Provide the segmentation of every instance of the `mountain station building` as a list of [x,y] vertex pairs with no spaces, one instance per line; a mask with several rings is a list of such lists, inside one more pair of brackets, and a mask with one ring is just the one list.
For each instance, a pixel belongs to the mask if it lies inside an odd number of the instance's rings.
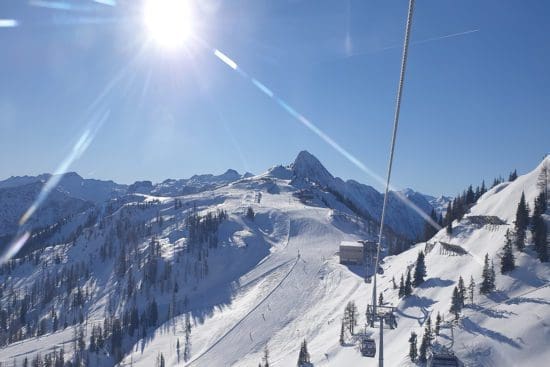
[[364,263],[365,254],[364,243],[357,241],[342,241],[340,244],[339,250],[340,264],[351,264],[360,265]]

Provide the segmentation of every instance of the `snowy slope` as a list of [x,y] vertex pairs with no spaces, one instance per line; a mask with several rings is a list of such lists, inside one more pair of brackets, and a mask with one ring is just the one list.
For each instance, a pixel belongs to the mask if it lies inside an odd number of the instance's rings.
[[[263,347],[268,344],[273,366],[291,366],[295,364],[300,341],[307,338],[314,366],[333,366],[378,365],[375,360],[362,357],[355,346],[340,347],[338,342],[339,324],[345,304],[354,299],[362,311],[370,298],[370,286],[364,283],[358,270],[339,265],[334,254],[340,234],[331,229],[325,212],[319,210],[312,219],[313,210],[305,207],[289,210],[291,225],[300,218],[297,231],[291,231],[287,247],[282,252],[279,246],[253,273],[271,274],[249,288],[239,290],[229,307],[217,310],[212,317],[197,324],[193,332],[193,358],[188,366],[255,366],[260,361]],[[518,255],[519,268],[510,274],[497,276],[497,291],[490,298],[476,295],[476,304],[464,311],[465,316],[454,330],[454,341],[448,329],[444,330],[438,342],[453,347],[463,364],[471,366],[541,366],[550,356],[547,346],[550,333],[549,325],[545,322],[550,316],[550,289],[548,285],[550,270],[547,264],[541,264],[530,253]],[[498,262],[497,255],[503,245],[504,233],[508,226],[474,228],[465,221],[455,227],[455,235],[449,238],[443,230],[432,240],[458,244],[469,252],[465,256],[443,256],[437,243],[427,255],[428,280],[407,300],[399,300],[391,284],[392,275],[398,278],[414,261],[419,250],[424,249],[425,244],[420,244],[405,253],[386,259],[380,285],[386,301],[398,306],[398,329],[386,331],[385,348],[386,364],[390,366],[412,365],[406,356],[410,331],[416,331],[420,336],[426,318],[440,311],[448,320],[451,292],[460,274],[467,280],[471,274],[479,282],[483,257],[486,252]],[[471,215],[498,215],[511,224],[521,191],[525,190],[531,202],[536,192],[538,169],[512,183],[489,191],[471,211]],[[158,332],[151,344],[151,352],[141,352],[138,347],[127,360],[145,366],[152,362],[159,351],[168,356],[169,365],[175,363],[174,348],[177,338],[182,338],[182,320],[174,333]]]
[[[305,165],[298,158],[294,165],[275,167],[264,174],[241,179],[215,189],[174,198],[142,194],[126,195],[87,228],[74,243],[50,247],[39,253],[39,267],[28,260],[2,272],[3,292],[0,305],[8,305],[11,295],[9,289],[26,289],[44,277],[76,264],[86,263],[91,273],[78,279],[79,285],[91,291],[82,309],[88,320],[85,327],[89,334],[92,325],[100,325],[108,312],[120,315],[135,304],[141,311],[153,296],[159,304],[160,325],[147,330],[147,336],[124,337],[124,356],[120,365],[153,366],[161,352],[169,366],[258,366],[265,346],[269,346],[271,366],[295,366],[301,339],[307,339],[314,366],[377,366],[376,359],[361,357],[355,339],[348,335],[346,347],[340,346],[338,339],[344,306],[354,299],[360,311],[360,327],[364,324],[364,311],[370,299],[371,286],[363,281],[364,268],[338,264],[337,250],[341,240],[368,239],[377,235],[371,222],[357,215],[331,191],[341,189],[359,204],[368,202],[377,195],[365,186],[344,183],[312,161]],[[440,311],[448,320],[451,294],[459,275],[468,280],[471,274],[480,281],[483,256],[487,253],[494,259],[497,269],[505,231],[512,223],[519,198],[523,189],[531,206],[537,192],[536,183],[541,166],[513,182],[500,185],[487,192],[460,223],[456,223],[451,238],[442,230],[427,245],[422,243],[398,255],[387,257],[383,264],[384,274],[379,277],[379,287],[386,301],[398,307],[398,329],[385,331],[386,366],[408,366],[408,337],[414,329],[420,336],[426,317]],[[548,349],[550,309],[549,266],[539,263],[529,250],[517,256],[520,267],[508,275],[497,275],[497,291],[489,297],[477,296],[476,305],[464,310],[464,317],[454,331],[453,349],[464,364],[470,366],[538,366],[550,358]],[[80,312],[65,302],[75,296],[74,288],[70,297],[57,296],[42,310],[38,307],[30,313],[44,315],[53,308],[70,321],[67,328],[0,347],[0,362],[5,363],[64,345],[67,357],[72,355],[75,328],[70,320]],[[193,213],[203,214],[222,209],[229,214],[217,231],[218,246],[208,250],[208,275],[199,278],[188,272],[191,259],[185,250],[189,240],[186,222]],[[415,261],[418,251],[430,249],[426,256],[428,280],[406,300],[399,300],[391,284],[392,276],[397,280]],[[159,285],[140,291],[147,256],[156,240],[159,248]],[[177,357],[176,342],[184,340],[184,311],[192,315],[191,358],[187,363]],[[468,215],[496,215],[508,224],[498,226],[476,226],[467,219]],[[127,243],[127,251],[133,251],[123,277],[116,276],[119,253],[116,247]],[[445,256],[438,241],[459,245],[467,252],[461,256]],[[103,351],[90,359],[91,366],[113,366],[112,355]],[[133,274],[136,284],[135,297],[125,298],[129,273]],[[101,249],[110,244],[115,247],[115,256],[101,260]],[[451,333],[446,329],[439,341],[451,345]],[[253,220],[245,215],[249,206],[256,213]],[[172,273],[164,280],[161,276],[169,264]],[[175,305],[175,317],[168,317],[171,305]],[[175,281],[179,284],[179,292],[172,294]],[[335,185],[328,190],[322,189],[321,184]],[[181,200],[181,206],[175,206],[175,199]],[[375,337],[377,330],[369,330]]]

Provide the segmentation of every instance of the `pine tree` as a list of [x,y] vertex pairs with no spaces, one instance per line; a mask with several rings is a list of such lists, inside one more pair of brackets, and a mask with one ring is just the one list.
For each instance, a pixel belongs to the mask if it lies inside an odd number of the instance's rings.
[[90,338],[89,346],[89,350],[92,352],[97,352],[98,350],[96,338],[97,333],[95,325],[92,328],[92,332]]
[[424,282],[424,278],[426,275],[425,257],[423,252],[421,250],[418,254],[415,268],[413,286],[417,287]]
[[379,294],[378,303],[378,305],[383,305],[384,301],[383,294],[381,291]]
[[435,328],[434,329],[435,335],[439,336],[440,328],[440,327],[442,320],[440,313],[438,311],[436,318]]
[[457,286],[455,286],[453,290],[453,293],[451,303],[450,312],[454,314],[455,315],[455,319],[458,320],[460,316],[461,307],[460,304],[460,298],[459,291]]
[[[425,242],[432,238],[437,232],[437,229],[428,221],[426,221],[424,227],[424,240]],[[430,216],[433,222],[438,222],[437,213],[436,215],[435,209],[432,208],[432,210]]]
[[159,353],[157,357],[157,366],[160,367],[165,367],[165,361],[164,357],[162,353]]
[[188,312],[185,316],[185,330],[184,351],[184,355],[183,357],[185,362],[186,362],[190,359],[191,355],[191,331],[192,327],[191,326],[190,315]]
[[515,245],[519,251],[523,251],[525,247],[525,243],[526,231],[528,225],[529,217],[529,210],[525,200],[525,196],[523,191],[516,211],[515,228]]
[[117,361],[121,359],[122,353],[121,349],[122,347],[123,332],[121,323],[119,319],[115,319],[112,323],[111,346],[111,352],[114,356]]
[[344,321],[346,324],[348,329],[353,336],[354,333],[354,328],[357,324],[357,308],[354,302],[355,301],[350,301],[346,306],[344,314]]
[[515,261],[513,253],[512,244],[512,235],[508,229],[505,236],[505,244],[503,248],[503,252],[501,258],[501,273],[503,274],[511,271],[515,269]]
[[306,367],[310,365],[310,356],[307,349],[307,344],[305,340],[305,338],[301,345],[299,356],[297,364],[297,367]]
[[474,203],[475,201],[475,194],[473,190],[472,185],[470,185],[467,190],[466,193],[465,199],[466,203],[468,206]]
[[412,294],[412,287],[411,274],[410,269],[408,269],[405,283],[404,294],[406,298]]
[[447,235],[451,236],[453,232],[453,230],[452,221],[451,221],[447,223],[446,230]]
[[408,340],[410,345],[409,352],[410,361],[415,362],[418,356],[417,345],[417,335],[415,332],[411,332],[411,334],[409,340]]
[[180,343],[179,338],[177,338],[176,349],[177,359],[179,364],[180,358]]
[[431,327],[431,319],[432,318],[428,317],[424,331],[424,332],[419,350],[419,359],[420,361],[425,363],[427,359],[427,353],[428,349],[431,345],[431,342],[433,338]]
[[545,212],[547,207],[548,191],[550,180],[550,168],[545,165],[542,168],[537,180],[537,186],[544,199],[543,210],[544,208],[543,212]]
[[475,283],[473,276],[471,276],[468,288],[470,303],[473,304],[474,302]]
[[247,209],[246,217],[250,220],[254,220],[255,214],[253,208],[249,206]]
[[53,312],[52,329],[53,332],[56,332],[58,328],[58,320],[57,313],[55,312]]
[[399,290],[398,293],[398,297],[401,298],[405,297],[405,291],[404,278],[402,273],[400,280]]
[[339,342],[342,347],[345,343],[345,327],[344,322],[342,319],[341,326],[339,341]]
[[466,294],[466,289],[464,281],[462,277],[463,276],[459,276],[458,285],[458,292],[460,304],[460,308],[462,309],[463,308],[465,304]]
[[490,276],[490,290],[491,292],[495,290],[496,288],[496,275],[494,267],[494,263],[492,259],[491,258]]
[[546,197],[544,192],[541,192],[538,196],[535,201],[535,205],[534,212],[532,220],[532,224],[533,240],[535,249],[537,253],[537,256],[541,262],[546,262],[549,260],[548,245],[548,238],[547,227],[544,219],[542,215],[546,212]]
[[263,367],[268,367],[270,366],[269,361],[269,351],[267,345],[266,345],[264,349],[263,362]]
[[516,180],[518,176],[517,174],[517,170],[515,169],[514,171],[510,173],[508,180],[508,181],[512,182]]
[[156,324],[158,320],[158,306],[155,299],[153,297],[153,299],[149,306],[149,318],[150,326],[156,326]]
[[483,196],[487,191],[485,183],[485,182],[483,179],[480,191],[480,196]]
[[482,272],[482,281],[480,287],[480,293],[483,294],[487,294],[491,292],[493,290],[494,286],[493,277],[491,273],[491,270],[489,262],[489,257],[487,253],[485,256],[484,262],[484,266]]
[[447,227],[453,220],[453,209],[451,201],[450,203],[449,201],[445,215],[445,218],[444,223]]

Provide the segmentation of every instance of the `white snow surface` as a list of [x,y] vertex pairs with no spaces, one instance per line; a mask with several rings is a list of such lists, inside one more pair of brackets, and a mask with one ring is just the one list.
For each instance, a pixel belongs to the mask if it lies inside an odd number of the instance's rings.
[[[185,366],[257,366],[265,345],[269,347],[272,366],[295,366],[301,339],[307,339],[314,366],[377,366],[376,358],[363,358],[348,334],[349,345],[341,347],[338,341],[341,317],[346,303],[352,299],[356,302],[362,315],[370,300],[371,286],[363,281],[361,270],[340,265],[335,253],[341,239],[359,236],[351,231],[345,233],[335,229],[331,222],[332,214],[330,210],[302,206],[274,196],[269,196],[254,209],[261,214],[264,209],[281,211],[280,219],[289,222],[288,238],[281,232],[269,255],[236,282],[247,286],[237,288],[229,305],[216,309],[210,317],[195,325],[193,332],[192,360]],[[455,224],[455,233],[450,239],[442,229],[429,243],[436,243],[440,240],[462,246],[469,254],[461,256],[441,255],[437,244],[426,256],[428,279],[410,298],[400,301],[391,284],[392,275],[398,280],[407,267],[413,264],[419,251],[426,246],[422,243],[404,253],[384,259],[384,275],[379,277],[379,289],[383,292],[385,301],[398,307],[398,329],[386,330],[384,350],[386,366],[414,365],[407,360],[408,340],[411,330],[421,335],[426,318],[440,312],[450,321],[449,309],[452,290],[461,274],[467,283],[471,274],[479,283],[484,253],[489,253],[497,268],[497,291],[489,297],[482,296],[476,291],[476,304],[464,310],[464,316],[454,331],[454,342],[446,329],[438,340],[441,344],[451,345],[463,364],[470,366],[543,366],[550,360],[550,351],[547,347],[550,340],[550,270],[548,264],[541,264],[530,251],[516,255],[519,268],[508,275],[498,273],[498,254],[504,243],[504,233],[512,223],[522,190],[531,206],[537,192],[536,183],[540,167],[515,181],[490,190],[471,211],[471,215],[496,215],[509,223],[497,228],[473,228]],[[142,366],[150,366],[159,351],[168,356],[169,365],[176,365],[174,349],[176,338],[182,338],[182,321],[178,320],[175,334],[159,330],[143,354],[138,348],[124,360]],[[377,337],[378,333],[375,329],[367,331]]]
[[[168,366],[258,366],[265,347],[269,347],[271,366],[295,367],[301,341],[306,338],[313,366],[377,366],[377,358],[363,357],[358,348],[357,338],[347,334],[345,347],[339,344],[340,324],[345,305],[352,300],[356,302],[360,313],[358,330],[364,327],[366,306],[370,301],[373,285],[363,282],[364,268],[340,265],[336,254],[341,241],[354,241],[368,237],[364,221],[353,215],[329,208],[305,205],[292,195],[296,190],[283,167],[275,167],[270,174],[250,177],[213,190],[180,197],[186,207],[194,204],[200,212],[221,208],[229,212],[229,220],[222,225],[219,235],[221,246],[210,253],[208,277],[197,285],[183,290],[189,297],[193,322],[191,360],[184,362],[176,357],[176,340],[184,343],[184,316],[180,315],[160,326],[146,338],[132,345],[120,365],[154,366],[159,352],[164,355]],[[529,245],[524,253],[515,252],[518,269],[501,276],[499,255],[507,228],[512,228],[518,201],[523,190],[531,209],[537,192],[536,182],[542,165],[511,183],[504,183],[488,191],[467,215],[488,215],[500,217],[507,225],[475,227],[464,221],[454,224],[454,234],[449,237],[443,229],[426,244],[421,243],[398,255],[385,258],[382,265],[384,273],[378,277],[378,290],[383,293],[385,303],[397,306],[398,328],[384,330],[384,353],[386,366],[413,366],[408,357],[408,339],[412,330],[421,336],[425,320],[440,311],[448,321],[451,295],[460,274],[468,284],[471,274],[479,284],[485,253],[494,259],[497,276],[497,291],[485,298],[476,291],[475,304],[464,309],[463,317],[454,329],[454,340],[446,328],[438,339],[439,344],[450,345],[465,366],[545,366],[550,359],[550,266],[539,262]],[[46,249],[44,257],[61,252],[65,262],[85,260],[97,265],[90,281],[96,291],[95,300],[87,311],[89,320],[101,320],[105,312],[108,295],[119,291],[113,275],[113,264],[101,265],[98,261],[98,245],[103,238],[97,227],[72,246],[62,245]],[[69,356],[73,329],[69,329],[16,343],[0,350],[0,362],[9,363],[15,358],[49,350],[64,343]],[[163,257],[170,259],[175,248],[185,240],[181,230],[185,214],[173,210],[173,198],[144,195],[144,200],[160,200],[160,213],[170,222],[159,236]],[[408,298],[401,301],[392,285],[392,276],[397,281],[416,260],[418,252],[426,249],[427,280]],[[10,276],[21,288],[42,274],[40,269],[24,264]],[[443,255],[439,241],[461,246],[468,254],[460,256]],[[108,365],[109,358],[90,361],[92,366]],[[157,295],[160,309],[169,301],[169,296]],[[256,215],[253,221],[245,217],[247,207],[252,207]],[[152,220],[157,212],[133,213]],[[378,341],[378,329],[366,329]],[[331,179],[322,171],[318,171],[320,180]]]

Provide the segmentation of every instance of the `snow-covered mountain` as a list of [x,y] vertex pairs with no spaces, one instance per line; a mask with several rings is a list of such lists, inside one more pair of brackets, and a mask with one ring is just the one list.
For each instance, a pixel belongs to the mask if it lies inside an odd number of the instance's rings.
[[[149,181],[139,181],[131,185],[124,185],[109,181],[83,178],[75,172],[70,172],[63,174],[54,190],[26,226],[39,232],[78,214],[86,213],[92,206],[99,210],[110,200],[120,199],[129,194],[150,194],[166,196],[178,196],[210,190],[223,186],[240,179],[253,176],[249,173],[242,175],[233,170],[229,170],[222,175],[196,175],[188,179],[174,180],[167,180],[161,183],[154,184]],[[3,205],[0,209],[0,250],[11,240],[13,235],[17,232],[20,218],[31,205],[52,175],[47,173],[36,176],[14,176],[0,182],[0,201]],[[40,238],[46,244],[51,244],[44,236]],[[57,238],[67,238],[62,236]]]
[[[105,210],[78,221],[81,233],[72,241],[49,247],[0,267],[0,363],[11,364],[64,349],[65,360],[85,358],[91,366],[113,366],[118,359],[121,365],[156,366],[162,355],[166,366],[258,366],[267,345],[272,366],[295,366],[301,341],[306,338],[313,366],[376,366],[376,359],[363,357],[358,349],[359,336],[346,333],[344,346],[339,343],[341,320],[347,302],[354,300],[359,308],[359,331],[365,323],[364,312],[372,291],[370,284],[364,282],[364,268],[339,264],[337,252],[340,241],[376,238],[376,208],[381,195],[368,186],[335,178],[311,155],[303,151],[290,166],[277,166],[258,176],[241,178],[209,190],[174,197],[133,192],[110,201]],[[420,243],[399,255],[385,257],[378,285],[386,303],[397,307],[397,328],[384,330],[386,366],[414,366],[408,359],[408,339],[412,330],[421,335],[427,317],[441,312],[448,321],[451,294],[459,276],[479,282],[486,252],[498,267],[506,229],[511,228],[522,190],[530,207],[539,190],[537,182],[544,165],[550,168],[549,157],[538,168],[510,183],[501,184],[485,193],[460,222],[455,222],[451,237],[443,229],[426,244]],[[474,304],[465,308],[453,334],[444,328],[436,342],[450,346],[466,366],[543,366],[550,356],[547,346],[550,334],[546,320],[550,319],[550,267],[535,258],[529,238],[526,252],[516,254],[518,268],[507,275],[496,275],[497,291],[485,297],[476,292]],[[400,299],[392,282],[412,267],[420,250],[426,253],[427,278],[409,298]],[[407,218],[408,208],[393,197],[389,217],[392,226]],[[386,238],[397,241],[400,237],[391,229]],[[366,332],[377,338],[378,330],[370,329]],[[417,223],[410,218],[406,226]],[[67,222],[65,231],[73,231]]]
[[[301,151],[295,161],[288,168],[292,173],[292,184],[297,187],[317,187],[330,193],[345,204],[357,214],[367,219],[378,221],[381,215],[383,195],[371,186],[365,185],[353,180],[343,181],[342,179],[333,177],[315,157],[306,151]],[[424,230],[424,219],[417,214],[413,209],[399,198],[397,193],[391,192],[386,221],[387,225],[395,233],[411,241],[421,238]],[[433,208],[423,195],[409,189],[404,195],[421,210],[429,215]]]
[[[252,179],[254,176],[248,172],[242,175],[234,170],[230,169],[219,175],[206,174],[195,175],[187,179],[170,179],[155,184],[150,181],[139,181],[129,185],[118,184],[114,182],[83,178],[76,173],[70,172],[63,175],[50,198],[42,207],[42,212],[47,211],[48,215],[38,215],[34,222],[29,222],[29,227],[36,229],[49,226],[85,210],[92,204],[99,210],[110,200],[123,198],[127,195],[140,194],[167,197],[174,197],[211,191],[241,180]],[[335,177],[323,166],[319,160],[307,151],[299,152],[294,162],[287,166],[272,167],[266,174],[258,176],[264,179],[271,177],[291,180],[291,185],[322,201],[318,205],[332,206],[353,215],[358,215],[375,225],[379,220],[384,196],[372,187],[350,180],[345,182],[339,178]],[[39,190],[51,177],[50,173],[37,176],[24,176],[12,177],[0,182],[0,190],[5,189],[14,200],[11,206],[0,213],[0,245],[7,243],[17,229],[19,219],[37,196]],[[415,240],[422,236],[424,229],[424,220],[392,193],[390,197],[387,221],[388,231],[400,243],[392,248],[393,252],[402,250]],[[425,200],[423,195],[407,189],[405,196],[429,215],[433,207]],[[76,199],[73,207],[69,208],[65,200]],[[34,190],[29,194],[27,185],[34,185]],[[59,207],[68,207],[60,212]],[[44,244],[53,244],[47,240]],[[86,206],[81,201],[87,202]]]
[[225,173],[218,175],[207,174],[195,175],[188,179],[182,179],[178,180],[170,179],[166,180],[161,183],[157,184],[151,189],[150,193],[155,195],[168,196],[179,196],[211,190],[228,184],[244,178],[252,177],[253,175],[247,172],[243,175],[232,169],[228,169]]
[[[19,224],[19,220],[25,212],[32,204],[43,187],[43,182],[37,181],[31,182],[16,187],[6,186],[0,189],[0,238],[5,238],[3,242],[7,242],[10,236],[18,231]],[[28,225],[36,230],[42,228],[47,227],[59,222],[65,218],[69,217],[86,210],[93,205],[92,203],[69,195],[65,191],[59,190],[54,190],[44,203],[30,220]]]
[[[96,204],[100,204],[108,200],[119,196],[127,192],[127,186],[115,183],[112,181],[106,181],[91,179],[85,179],[73,171],[63,174],[56,188],[57,191],[65,194],[70,197],[92,202]],[[39,183],[43,184],[52,177],[50,174],[42,174],[37,176],[14,176],[0,182],[0,188],[13,188],[22,186],[33,183]]]
[[445,216],[449,203],[453,202],[453,197],[449,196],[442,195],[438,197],[436,197],[428,195],[424,195],[425,198],[430,204],[434,209],[437,215],[442,217],[446,217]]

